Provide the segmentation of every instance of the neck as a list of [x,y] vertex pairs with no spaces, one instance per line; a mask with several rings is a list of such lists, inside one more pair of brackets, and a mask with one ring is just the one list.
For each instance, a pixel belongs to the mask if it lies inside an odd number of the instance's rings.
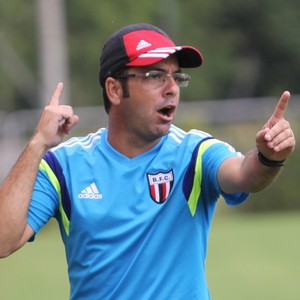
[[157,139],[151,141],[147,141],[143,140],[140,138],[132,136],[130,136],[126,133],[123,132],[125,131],[117,131],[111,128],[108,128],[108,132],[107,137],[109,144],[116,150],[120,153],[129,158],[133,158],[148,151],[158,144],[161,138],[157,138]]

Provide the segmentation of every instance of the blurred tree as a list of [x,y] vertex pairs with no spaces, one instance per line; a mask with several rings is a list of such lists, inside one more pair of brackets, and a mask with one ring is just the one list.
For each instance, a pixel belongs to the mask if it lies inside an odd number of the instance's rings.
[[[191,44],[199,48],[204,54],[205,62],[200,70],[190,70],[192,81],[189,88],[182,91],[184,100],[215,99],[238,97],[267,96],[279,95],[283,89],[288,89],[295,93],[300,93],[298,84],[300,56],[300,39],[296,38],[300,20],[298,14],[300,2],[292,0],[255,0],[251,1],[241,0],[204,1],[190,0],[181,1],[177,0],[140,0],[138,4],[129,0],[100,1],[92,0],[88,2],[82,0],[72,1],[65,1],[66,7],[70,66],[71,104],[76,105],[92,105],[101,103],[101,94],[98,82],[98,63],[100,51],[107,37],[115,30],[130,23],[149,22],[161,27],[179,44]],[[38,70],[36,39],[36,2],[31,0],[25,4],[20,0],[0,2],[1,32],[13,47],[37,80]],[[0,64],[0,87],[5,98],[9,98],[11,104],[1,104],[0,109],[12,109],[16,107],[31,107],[7,76]]]
[[299,86],[295,79],[299,74],[300,53],[294,49],[299,49],[300,42],[297,36],[297,28],[296,23],[299,23],[299,15],[300,3],[292,0],[282,1],[258,0],[248,1],[244,1],[243,5],[236,5],[236,1],[230,0],[223,1],[224,6],[219,8],[216,24],[223,30],[219,32],[225,36],[235,36],[230,40],[235,62],[235,68],[228,94],[223,96],[243,97],[247,96],[278,95],[285,89],[289,89],[299,94]]
[[[34,78],[37,78],[37,62],[35,58],[37,54],[35,35],[36,25],[35,20],[34,1],[30,0],[25,2],[18,0],[13,1],[0,1],[0,8],[0,85],[1,95],[0,110],[12,110],[20,108],[29,107],[36,102],[33,100],[36,95],[33,86],[22,86],[15,81],[17,80],[21,81],[20,76],[21,70],[17,68],[22,64],[24,71]],[[11,57],[5,56],[5,49],[12,49]],[[15,54],[18,61],[12,59]],[[28,79],[25,77],[24,82]]]

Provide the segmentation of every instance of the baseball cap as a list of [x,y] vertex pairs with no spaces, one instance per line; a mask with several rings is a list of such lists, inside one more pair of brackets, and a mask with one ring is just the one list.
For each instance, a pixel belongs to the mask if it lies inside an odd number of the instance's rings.
[[99,80],[102,87],[104,87],[106,78],[112,76],[118,71],[127,66],[146,66],[154,64],[166,58],[175,52],[177,54],[179,66],[183,68],[192,68],[199,67],[203,61],[203,57],[199,50],[191,46],[176,46],[169,36],[164,31],[157,27],[150,24],[140,23],[127,26],[122,28],[110,36],[104,45],[100,59],[100,63]]

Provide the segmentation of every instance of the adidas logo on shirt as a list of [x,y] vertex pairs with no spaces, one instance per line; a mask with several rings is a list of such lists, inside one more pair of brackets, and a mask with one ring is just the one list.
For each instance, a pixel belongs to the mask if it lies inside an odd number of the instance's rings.
[[99,191],[95,183],[93,183],[87,187],[78,194],[78,198],[81,199],[102,199],[103,195],[99,193]]
[[140,41],[137,46],[136,49],[138,51],[147,47],[153,46],[151,45],[152,44],[144,40],[140,40]]

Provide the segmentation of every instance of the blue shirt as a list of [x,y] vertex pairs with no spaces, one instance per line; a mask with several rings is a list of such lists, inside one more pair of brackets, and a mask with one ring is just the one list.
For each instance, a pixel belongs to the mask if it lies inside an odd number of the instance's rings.
[[73,138],[48,152],[41,163],[29,210],[28,223],[36,233],[52,217],[57,218],[65,247],[71,288],[70,298],[74,300],[117,299],[127,300],[138,299],[154,299],[158,300],[173,299],[206,300],[210,298],[205,275],[205,262],[209,229],[217,200],[221,194],[229,204],[234,205],[244,201],[248,195],[243,193],[231,195],[222,194],[217,179],[218,168],[223,161],[229,157],[240,155],[228,144],[214,139],[207,133],[196,130],[185,132],[173,125],[169,133],[152,149],[134,158],[125,157],[110,146],[107,140],[107,129],[103,128],[83,138]]

